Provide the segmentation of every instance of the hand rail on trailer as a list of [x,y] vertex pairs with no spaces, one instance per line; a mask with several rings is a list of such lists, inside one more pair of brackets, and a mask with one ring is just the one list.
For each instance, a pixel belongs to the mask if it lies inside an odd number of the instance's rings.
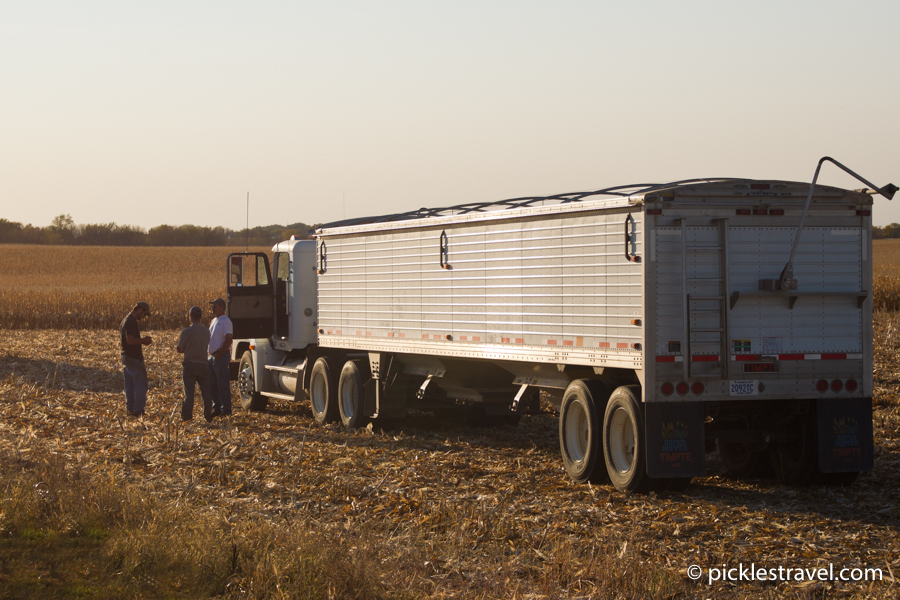
[[394,214],[347,219],[319,225],[309,233],[314,234],[316,229],[320,229],[389,222],[486,212],[551,204],[566,204],[580,201],[598,196],[625,198],[636,195],[647,194],[659,189],[667,189],[701,183],[719,183],[733,181],[745,181],[743,178],[697,178],[665,183],[648,183],[622,185],[591,191],[566,193],[547,196],[532,196],[485,202],[473,202],[440,208],[425,208]]

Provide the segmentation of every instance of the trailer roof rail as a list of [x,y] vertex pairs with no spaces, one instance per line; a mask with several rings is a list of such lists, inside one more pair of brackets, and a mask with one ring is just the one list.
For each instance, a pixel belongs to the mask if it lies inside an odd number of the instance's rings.
[[697,178],[665,183],[647,183],[616,186],[592,191],[566,193],[547,196],[533,196],[486,202],[473,202],[440,208],[421,208],[416,210],[393,214],[347,219],[323,224],[310,231],[311,234],[320,229],[420,219],[505,210],[509,209],[570,203],[598,197],[627,197],[646,194],[658,190],[675,188],[702,183],[716,183],[746,180],[738,178]]

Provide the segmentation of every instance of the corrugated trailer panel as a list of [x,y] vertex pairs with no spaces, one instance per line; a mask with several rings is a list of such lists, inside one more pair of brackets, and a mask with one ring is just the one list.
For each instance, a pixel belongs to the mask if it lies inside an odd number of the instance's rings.
[[[813,295],[798,297],[792,308],[782,294],[759,295],[738,300],[731,312],[731,338],[739,340],[748,340],[750,345],[742,344],[741,352],[785,354],[804,353],[861,353],[863,344],[862,307],[853,295],[814,295],[820,292],[859,292],[862,288],[862,269],[861,230],[857,228],[835,227],[804,227],[794,265],[794,275],[801,283],[800,291]],[[744,294],[758,292],[758,280],[778,275],[784,264],[797,229],[786,227],[747,228],[733,227],[730,231],[731,290]]]
[[641,328],[631,321],[642,318],[642,264],[626,257],[625,222],[629,218],[630,236],[628,253],[641,255],[642,215],[619,209],[611,211],[578,212],[470,223],[447,223],[445,227],[385,229],[342,235],[338,228],[319,240],[325,245],[326,267],[319,278],[319,326],[324,332],[321,345],[343,347],[352,336],[353,347],[364,348],[366,338],[378,343],[371,348],[384,349],[384,342],[397,342],[396,351],[439,353],[425,349],[438,343],[447,350],[456,347],[461,352],[495,351],[498,345],[534,361],[534,348],[571,350],[568,356],[545,352],[546,361],[600,364],[605,353],[640,353]]
[[[728,227],[729,245],[728,249],[730,292],[742,294],[730,311],[730,338],[727,351],[741,353],[857,353],[862,352],[863,336],[862,309],[853,293],[861,290],[862,241],[859,228],[804,228],[794,267],[796,277],[802,282],[802,294],[791,308],[786,293],[759,294],[759,280],[776,276],[783,267],[797,228],[747,227]],[[685,336],[683,318],[686,313],[682,263],[687,265],[688,293],[706,297],[716,295],[719,272],[714,251],[689,253],[683,260],[680,228],[660,227],[655,230],[657,266],[657,337],[655,346],[657,354],[680,355]],[[691,315],[691,329],[712,329],[720,320],[713,301],[699,301]],[[717,234],[716,228],[687,227],[688,245],[714,247]],[[692,355],[720,354],[719,340],[708,331],[692,344]],[[848,292],[848,295],[816,295],[816,292]],[[735,346],[734,339],[744,342]]]

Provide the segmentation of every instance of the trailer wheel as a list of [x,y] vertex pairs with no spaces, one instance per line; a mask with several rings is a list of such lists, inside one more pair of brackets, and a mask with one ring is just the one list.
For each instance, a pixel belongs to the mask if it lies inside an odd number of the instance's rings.
[[609,397],[608,388],[599,381],[581,379],[571,382],[566,389],[560,406],[559,429],[560,448],[565,468],[569,476],[577,483],[610,483],[602,458],[601,433],[601,424],[599,417]]
[[268,398],[259,393],[254,390],[254,376],[252,360],[252,355],[250,351],[245,351],[241,358],[238,370],[238,388],[242,407],[246,410],[257,411],[263,411],[267,408]]
[[338,388],[340,418],[344,427],[356,429],[365,426],[368,420],[365,410],[365,395],[363,370],[365,363],[361,361],[347,361],[342,368],[339,379]]
[[857,478],[860,472],[844,472],[840,473],[830,473],[824,474],[824,483],[829,486],[839,487],[844,486],[850,486]]
[[682,492],[689,486],[692,481],[692,477],[676,477],[674,478],[669,478],[665,484],[661,484],[659,488],[674,492]]
[[750,477],[764,477],[772,475],[770,460],[765,451],[753,451],[748,443],[731,443],[719,441],[719,450],[722,461],[730,476],[737,478]]
[[817,425],[814,411],[810,409],[809,413],[798,415],[787,427],[788,436],[770,445],[769,455],[772,467],[778,480],[785,485],[811,485],[820,483],[823,479],[818,467]]
[[611,481],[616,488],[622,491],[647,492],[655,485],[661,489],[669,484],[669,479],[652,480],[646,473],[645,434],[643,409],[638,398],[640,394],[640,386],[631,385],[618,387],[610,398],[605,410],[603,432],[603,447],[606,466]]
[[330,357],[320,357],[315,363],[311,372],[309,393],[313,417],[317,423],[322,424],[334,423],[340,418],[338,404],[338,375],[336,361]]

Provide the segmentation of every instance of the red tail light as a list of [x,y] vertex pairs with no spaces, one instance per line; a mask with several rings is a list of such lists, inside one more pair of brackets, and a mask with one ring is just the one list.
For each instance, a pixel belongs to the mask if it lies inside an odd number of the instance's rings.
[[680,395],[684,395],[688,392],[689,388],[688,384],[685,382],[679,382],[676,386],[676,390]]
[[841,392],[843,389],[843,383],[840,379],[836,379],[831,382],[831,390],[836,393]]
[[695,395],[699,395],[703,393],[705,389],[704,383],[700,382],[694,382],[691,386],[691,390]]
[[829,385],[827,381],[823,379],[819,380],[816,384],[816,390],[820,393],[824,393],[828,391]]
[[661,393],[666,396],[670,396],[674,391],[674,387],[672,383],[667,382],[662,384],[661,389]]
[[784,210],[782,209],[771,209],[768,211],[770,216],[771,215],[778,216],[783,216],[784,214]]
[[858,384],[855,379],[849,379],[845,384],[845,389],[849,392],[855,392],[858,388]]
[[768,210],[766,209],[754,209],[753,211],[753,215],[766,215],[768,214]]

